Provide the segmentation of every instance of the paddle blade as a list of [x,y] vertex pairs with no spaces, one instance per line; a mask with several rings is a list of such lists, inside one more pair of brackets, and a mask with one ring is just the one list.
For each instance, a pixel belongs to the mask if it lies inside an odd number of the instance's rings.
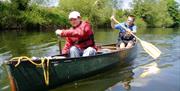
[[161,53],[161,51],[156,47],[152,44],[142,40],[140,42],[144,50],[151,56],[155,59],[159,57]]

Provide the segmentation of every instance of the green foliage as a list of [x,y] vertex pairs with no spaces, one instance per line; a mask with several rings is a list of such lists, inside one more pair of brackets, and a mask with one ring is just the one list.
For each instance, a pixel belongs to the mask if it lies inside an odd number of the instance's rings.
[[5,21],[7,20],[7,17],[5,17],[9,15],[8,9],[9,10],[8,4],[6,3],[2,4],[1,2],[0,4],[0,12],[1,10],[0,14],[0,18],[1,20],[0,25],[3,26],[5,25]]
[[[26,10],[28,8],[28,3],[30,2],[30,0],[11,0],[11,5],[15,5],[16,6],[16,9],[20,10],[20,11],[23,11]],[[14,8],[15,8],[15,7]]]
[[[116,17],[116,19],[120,22],[125,22],[128,16],[129,15],[133,15],[133,13],[131,11],[127,10],[123,10],[117,9],[115,13]],[[145,21],[144,23],[144,21],[141,17],[135,16],[135,24],[139,27],[146,27],[147,25]]]
[[147,27],[147,24],[142,18],[136,17],[135,24],[139,27]]
[[39,7],[36,5],[32,5],[29,9],[22,13],[22,17],[24,21],[25,24],[29,23],[33,24],[37,24],[44,25],[52,24],[59,25],[57,24],[65,25],[66,22],[67,24],[67,20],[65,20],[65,15],[63,15],[63,12],[60,12],[56,9],[55,8],[47,9],[40,7]]
[[59,10],[56,8],[52,8],[42,7],[34,3],[30,4],[29,3],[30,0],[14,0],[10,3],[6,2],[0,3],[0,10],[1,8],[0,19],[3,21],[0,24],[1,27],[5,28],[12,27],[16,27],[20,26],[23,27],[27,27],[29,25],[35,26],[33,25],[40,26],[55,26],[53,25],[59,26],[63,26],[67,24],[67,20],[65,18],[65,14],[64,12]]
[[109,21],[109,17],[110,17],[112,12],[112,8],[111,1],[107,0],[61,0],[59,8],[60,9],[66,12],[67,12],[67,16],[69,12],[74,11],[74,10],[79,11],[84,19],[90,20],[93,24],[94,25],[102,25],[108,21]]
[[172,17],[174,24],[171,26],[175,27],[179,27],[180,25],[180,10],[178,9],[180,5],[180,3],[179,5],[176,1],[172,0],[166,0],[167,2],[168,12],[171,17]]
[[49,9],[43,12],[44,13],[44,17],[46,17],[48,22],[51,24],[59,25],[60,24],[62,26],[64,26],[68,24],[68,20],[66,19],[67,17],[65,12],[60,10],[57,8],[51,8],[53,9]]
[[0,20],[1,20],[0,24],[0,28],[6,28],[11,27],[15,28],[20,27],[24,28],[30,26],[28,25],[37,26],[50,27],[54,26],[58,26],[62,27],[65,26],[69,26],[68,17],[69,12],[73,11],[75,10],[80,12],[83,19],[85,20],[89,20],[92,24],[94,26],[110,26],[110,19],[109,19],[112,14],[112,8],[114,8],[118,11],[116,13],[116,17],[119,21],[123,21],[125,20],[127,15],[132,14],[136,16],[136,23],[138,26],[157,27],[179,27],[180,25],[180,13],[179,4],[174,0],[133,0],[132,6],[133,10],[124,10],[124,11],[120,9],[122,0],[60,0],[59,6],[57,7],[45,7],[45,6],[49,0],[32,0],[34,1],[28,0],[11,0],[11,2],[0,2]]
[[21,15],[24,23],[25,24],[31,23],[34,24],[42,24],[48,21],[45,19],[44,20],[43,14],[42,14],[44,10],[36,7],[37,6],[32,6],[32,7],[25,11],[23,11]]
[[5,3],[7,2],[3,3],[0,3],[0,12],[1,10],[0,14],[0,18],[1,20],[0,25],[5,27],[6,26],[11,25],[15,22],[16,22],[18,17],[17,17],[19,14],[19,12],[15,12],[15,9],[16,5],[12,5],[9,3]]
[[[155,0],[134,0],[132,6],[133,4],[133,10],[132,12],[137,16],[142,17],[147,24],[148,27],[168,27],[172,26],[175,22],[173,19],[173,14],[176,14],[176,18],[178,17],[176,13],[177,13],[177,11],[175,12],[168,13],[170,8],[168,5],[168,4],[167,0],[157,0],[159,1]],[[173,1],[175,0],[170,0]],[[177,10],[177,7],[176,8]]]

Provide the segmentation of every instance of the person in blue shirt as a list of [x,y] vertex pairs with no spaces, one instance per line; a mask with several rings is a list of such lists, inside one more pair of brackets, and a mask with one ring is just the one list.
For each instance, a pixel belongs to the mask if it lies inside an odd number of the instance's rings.
[[111,27],[115,29],[119,30],[118,42],[117,44],[120,49],[127,48],[129,48],[133,46],[135,42],[135,38],[129,31],[124,29],[123,27],[125,27],[130,30],[131,30],[131,32],[135,34],[137,30],[137,26],[134,24],[135,20],[135,16],[131,15],[129,15],[126,21],[118,24],[115,24],[115,20],[114,16],[111,16],[110,20],[111,18]]

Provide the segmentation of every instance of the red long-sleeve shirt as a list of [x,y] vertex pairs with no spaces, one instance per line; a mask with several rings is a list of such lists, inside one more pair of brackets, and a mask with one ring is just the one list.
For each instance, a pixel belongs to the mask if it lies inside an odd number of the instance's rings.
[[94,38],[93,34],[94,36],[94,34],[91,27],[89,23],[87,22],[82,21],[79,26],[66,30],[62,31],[61,33],[61,37],[66,37],[66,42],[64,47],[62,51],[62,54],[68,54],[69,52],[69,50],[71,46],[75,46],[81,49],[82,50],[83,50],[88,47],[90,46],[95,48]]

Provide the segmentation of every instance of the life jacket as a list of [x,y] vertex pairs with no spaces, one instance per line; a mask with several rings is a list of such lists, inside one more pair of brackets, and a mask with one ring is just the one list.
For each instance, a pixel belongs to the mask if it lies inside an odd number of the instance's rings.
[[[134,39],[134,36],[130,34],[130,35],[126,33],[128,32],[124,31],[123,32],[119,32],[119,34],[118,41],[122,41],[120,40],[124,41],[128,41]],[[130,29],[132,32],[134,24],[130,27],[128,27],[124,22],[124,25],[125,27]]]
[[95,47],[94,36],[92,29],[87,29],[90,31],[85,31],[85,27],[88,26],[89,26],[91,25],[87,22],[81,22],[81,24],[77,27],[75,28],[78,29],[83,30],[80,32],[84,32],[84,36],[79,38],[78,40],[74,41],[73,40],[73,45],[74,45],[82,49],[86,49],[88,47]]

